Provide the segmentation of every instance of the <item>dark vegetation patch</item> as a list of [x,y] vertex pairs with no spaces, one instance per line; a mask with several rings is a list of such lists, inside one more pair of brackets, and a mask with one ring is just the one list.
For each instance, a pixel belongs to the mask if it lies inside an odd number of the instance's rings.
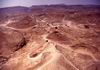
[[84,25],[85,28],[88,29],[90,28],[89,25]]

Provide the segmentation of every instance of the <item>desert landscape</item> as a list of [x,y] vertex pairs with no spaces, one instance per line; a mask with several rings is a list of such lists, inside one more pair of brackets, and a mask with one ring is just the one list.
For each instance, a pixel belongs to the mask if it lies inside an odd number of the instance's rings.
[[30,7],[24,7],[20,6],[12,7],[0,8],[0,70],[100,70],[100,5],[65,5],[61,4],[59,5],[34,5]]

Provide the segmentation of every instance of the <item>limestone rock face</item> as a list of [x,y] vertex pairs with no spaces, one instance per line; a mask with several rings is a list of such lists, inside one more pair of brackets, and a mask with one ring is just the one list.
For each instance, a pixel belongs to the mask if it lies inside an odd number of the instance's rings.
[[[71,7],[71,10],[69,6],[60,6],[52,7],[54,6],[44,7],[46,6],[40,7],[40,6],[37,8],[31,8],[30,13],[29,12],[22,14],[9,14],[8,18],[6,20],[0,21],[1,25],[0,23],[0,70],[100,70],[100,30],[99,19],[96,17],[99,17],[100,19],[100,16],[98,16],[100,13],[100,9],[98,8],[92,8],[84,7],[86,8],[85,11],[83,6],[80,8],[77,7],[77,12],[75,8],[76,7]],[[6,16],[8,15],[4,15],[2,16]],[[93,19],[94,17],[94,21]]]

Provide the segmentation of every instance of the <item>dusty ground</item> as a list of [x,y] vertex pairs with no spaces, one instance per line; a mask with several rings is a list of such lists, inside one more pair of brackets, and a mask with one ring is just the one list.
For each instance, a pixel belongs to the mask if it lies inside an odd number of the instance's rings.
[[46,11],[45,11],[33,9],[31,13],[27,14],[22,14],[10,15],[9,18],[5,18],[5,20],[1,20],[0,23],[0,70],[100,70],[100,23],[99,25],[100,12],[99,14],[100,9],[85,9],[66,9],[61,6],[62,7],[58,7],[59,9],[52,8],[52,6],[49,10],[48,7]]

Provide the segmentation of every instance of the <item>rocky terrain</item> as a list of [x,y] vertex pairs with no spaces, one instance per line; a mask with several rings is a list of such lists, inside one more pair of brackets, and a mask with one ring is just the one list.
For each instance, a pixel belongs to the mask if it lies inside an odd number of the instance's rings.
[[17,7],[1,8],[0,11],[0,70],[100,70],[100,22],[100,6],[85,6],[77,5],[79,6],[55,5],[44,5],[42,6],[34,6],[27,8],[29,7]]

